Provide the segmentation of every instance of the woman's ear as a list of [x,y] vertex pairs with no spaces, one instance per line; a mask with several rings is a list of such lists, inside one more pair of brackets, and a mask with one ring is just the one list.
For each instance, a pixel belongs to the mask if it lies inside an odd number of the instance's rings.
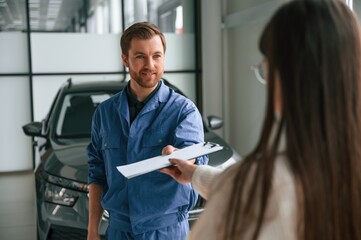
[[129,67],[129,63],[126,55],[122,53],[122,56],[121,54],[123,64],[125,67]]

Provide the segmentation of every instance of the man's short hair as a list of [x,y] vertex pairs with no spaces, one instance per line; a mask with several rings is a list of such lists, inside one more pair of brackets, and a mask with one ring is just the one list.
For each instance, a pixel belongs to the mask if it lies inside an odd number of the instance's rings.
[[166,43],[165,38],[163,34],[157,26],[151,23],[147,22],[139,22],[132,25],[123,32],[121,39],[120,44],[123,55],[124,53],[127,57],[130,48],[132,39],[136,38],[137,39],[150,39],[155,36],[158,35],[161,39],[164,50],[164,54],[166,50]]

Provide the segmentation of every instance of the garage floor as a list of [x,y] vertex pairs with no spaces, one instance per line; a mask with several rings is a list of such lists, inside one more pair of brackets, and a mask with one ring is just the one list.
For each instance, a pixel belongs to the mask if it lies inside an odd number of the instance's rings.
[[0,173],[0,240],[36,240],[36,215],[35,192],[34,174],[32,170],[27,172],[7,173]]

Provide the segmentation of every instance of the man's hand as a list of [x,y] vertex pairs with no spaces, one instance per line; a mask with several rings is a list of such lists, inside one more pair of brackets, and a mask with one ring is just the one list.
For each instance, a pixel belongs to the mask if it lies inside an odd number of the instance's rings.
[[170,145],[168,145],[162,149],[162,155],[169,155],[173,152],[178,150],[178,149]]

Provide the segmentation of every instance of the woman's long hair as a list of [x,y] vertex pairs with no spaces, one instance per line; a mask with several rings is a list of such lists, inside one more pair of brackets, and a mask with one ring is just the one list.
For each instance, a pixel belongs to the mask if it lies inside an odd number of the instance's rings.
[[[260,48],[268,63],[267,85],[268,89],[268,103],[266,109],[266,115],[260,140],[255,149],[238,167],[226,213],[226,220],[221,228],[222,239],[242,239],[245,230],[252,230],[252,239],[257,239],[261,231],[272,188],[273,173],[281,136],[285,133],[287,161],[296,183],[297,201],[298,209],[295,219],[297,225],[296,236],[300,239],[361,239],[361,119],[360,115],[361,45],[359,25],[355,15],[342,1],[318,0],[291,1],[281,7],[273,16],[263,32],[260,42]],[[281,88],[282,112],[280,119],[276,120],[274,105],[275,77],[278,73]],[[277,129],[273,135],[274,125]]]

